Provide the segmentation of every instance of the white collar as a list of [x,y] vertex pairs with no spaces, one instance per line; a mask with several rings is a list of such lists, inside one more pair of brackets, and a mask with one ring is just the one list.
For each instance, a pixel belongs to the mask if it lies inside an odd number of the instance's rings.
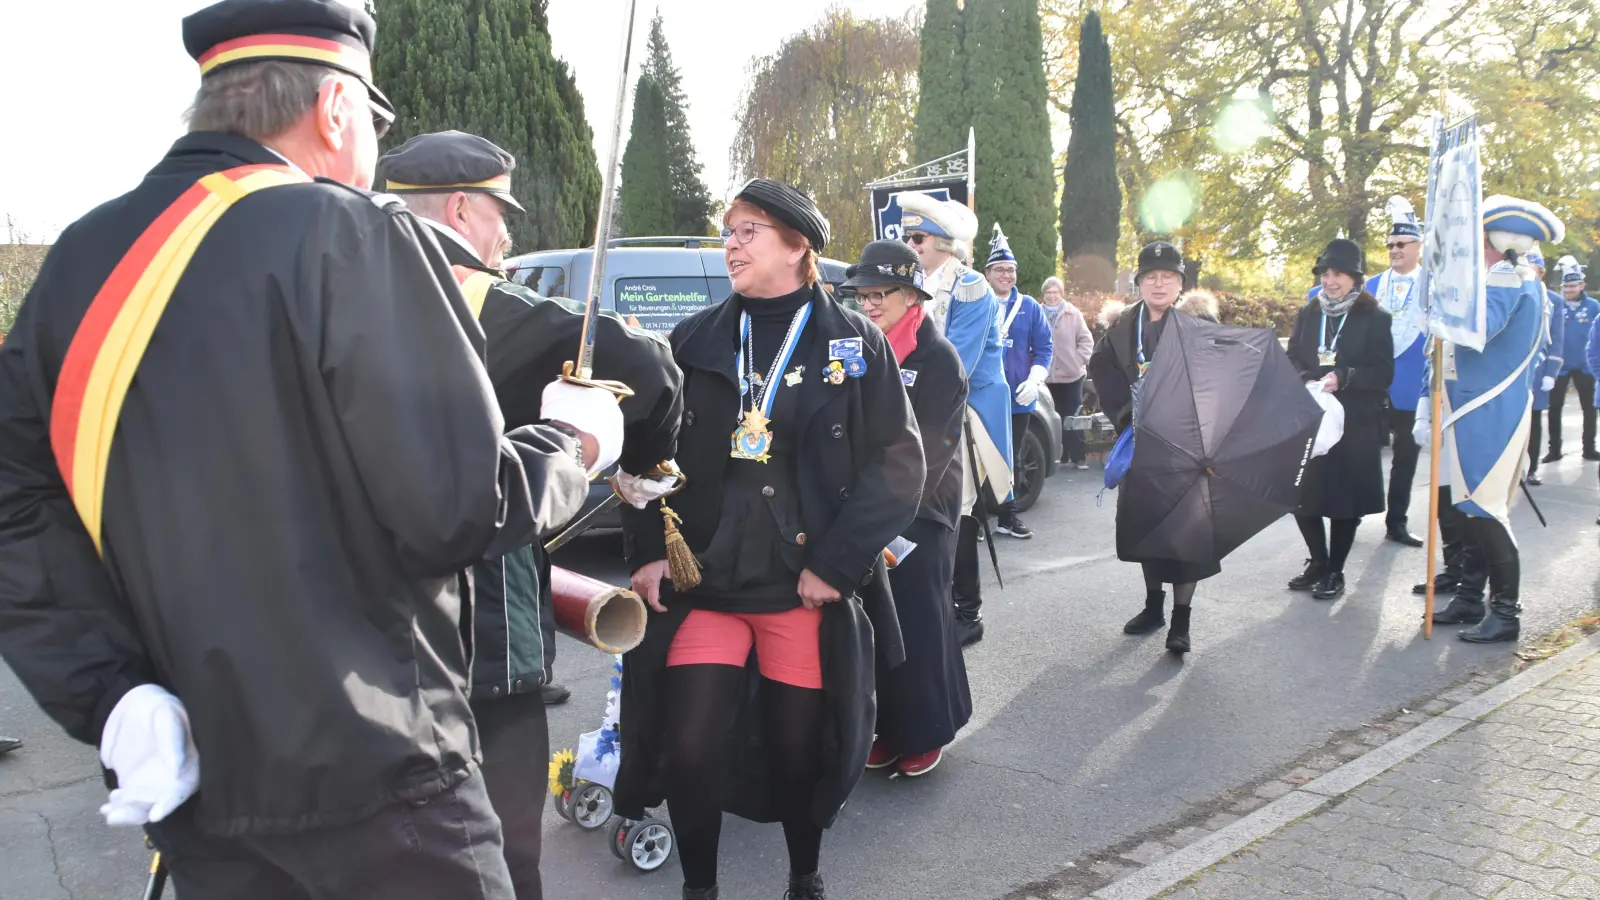
[[462,236],[452,228],[421,215],[416,217],[429,226],[437,233],[445,236],[467,251],[473,259],[483,264],[480,256]]
[[293,171],[308,178],[310,177],[297,165],[287,157],[272,147],[262,144],[261,146],[270,153],[278,158]]

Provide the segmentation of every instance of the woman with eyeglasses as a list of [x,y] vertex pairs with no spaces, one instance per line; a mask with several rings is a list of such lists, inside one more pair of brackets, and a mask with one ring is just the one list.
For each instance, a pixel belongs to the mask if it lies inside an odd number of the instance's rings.
[[688,481],[669,504],[682,521],[680,533],[702,568],[697,584],[669,564],[660,503],[624,509],[625,549],[635,588],[652,610],[644,642],[625,659],[621,708],[622,752],[615,794],[617,812],[633,819],[666,800],[677,837],[686,900],[716,899],[719,829],[724,810],[756,821],[781,822],[789,854],[788,900],[823,900],[819,862],[822,837],[861,776],[874,738],[875,659],[892,668],[905,658],[882,552],[913,521],[923,483],[924,460],[898,365],[883,335],[865,316],[842,307],[822,288],[816,263],[830,227],[811,199],[787,184],[758,178],[743,187],[724,216],[724,254],[734,291],[724,302],[680,321],[668,339],[683,374],[683,415],[676,458]]
[[891,670],[879,686],[877,737],[866,765],[870,769],[894,768],[899,774],[914,777],[930,773],[942,759],[942,750],[971,716],[971,703],[967,675],[956,634],[952,594],[956,528],[961,516],[962,472],[958,456],[967,393],[966,378],[955,350],[925,310],[924,273],[917,253],[901,242],[882,240],[867,244],[858,263],[848,269],[845,286],[854,289],[868,318],[882,330],[898,363],[921,436],[926,472],[916,517],[890,549],[896,560],[889,576],[905,646],[905,663]]
[[1384,512],[1386,503],[1381,453],[1386,422],[1384,402],[1394,377],[1395,361],[1391,316],[1364,287],[1365,258],[1361,246],[1345,238],[1329,242],[1318,258],[1312,272],[1320,281],[1320,289],[1299,312],[1287,349],[1290,358],[1306,382],[1313,382],[1340,401],[1345,415],[1343,436],[1325,455],[1309,460],[1301,480],[1301,504],[1295,515],[1310,555],[1303,573],[1287,582],[1290,590],[1311,590],[1314,600],[1335,600],[1345,592],[1344,568],[1362,516]]

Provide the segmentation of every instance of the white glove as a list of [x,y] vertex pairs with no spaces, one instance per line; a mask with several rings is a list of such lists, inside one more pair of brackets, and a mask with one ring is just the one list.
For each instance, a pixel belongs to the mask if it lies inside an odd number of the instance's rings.
[[1428,448],[1431,444],[1431,399],[1425,395],[1419,405],[1414,422],[1412,433],[1413,440],[1419,447]]
[[142,825],[162,820],[194,794],[199,784],[199,756],[190,731],[186,710],[180,700],[156,684],[143,684],[130,691],[119,700],[107,720],[100,745],[101,764],[116,772],[118,786],[99,810],[110,826]]
[[1016,404],[1025,406],[1034,403],[1037,398],[1040,387],[1045,381],[1048,376],[1048,370],[1041,366],[1033,365],[1027,379],[1017,386],[1014,396]]
[[672,474],[635,476],[619,470],[616,476],[615,489],[625,502],[638,509],[645,509],[649,503],[669,494],[678,484],[678,477]]
[[1544,376],[1541,382],[1540,389],[1543,392],[1548,392],[1554,389],[1555,379],[1550,376]]
[[598,447],[597,457],[589,471],[591,475],[609,468],[620,456],[623,441],[624,421],[615,394],[598,388],[582,386],[559,380],[546,385],[542,393],[541,418],[563,423],[594,438]]

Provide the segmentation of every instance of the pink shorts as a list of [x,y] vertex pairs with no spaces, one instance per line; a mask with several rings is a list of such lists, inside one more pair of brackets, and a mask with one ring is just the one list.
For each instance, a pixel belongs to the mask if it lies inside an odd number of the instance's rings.
[[728,613],[696,609],[691,611],[677,630],[667,657],[667,667],[703,664],[716,664],[744,667],[754,644],[761,674],[769,679],[800,688],[821,689],[823,685],[820,659],[819,632],[822,610],[800,607],[779,613]]

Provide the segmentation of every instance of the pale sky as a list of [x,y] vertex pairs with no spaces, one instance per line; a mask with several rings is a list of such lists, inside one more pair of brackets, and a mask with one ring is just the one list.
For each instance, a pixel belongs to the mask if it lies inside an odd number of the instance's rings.
[[[47,241],[87,210],[133,187],[183,130],[181,118],[199,78],[181,43],[180,18],[208,4],[205,0],[60,0],[50,3],[0,0],[0,84],[6,85],[0,120],[0,242],[9,241],[4,219],[12,217],[32,242]],[[833,0],[640,0],[631,83],[635,79],[651,17],[658,5],[689,102],[692,133],[713,197],[723,199],[729,187],[727,157],[747,65],[754,56],[773,53],[785,37],[819,20]],[[596,152],[604,165],[626,5],[624,0],[549,0],[549,15],[554,49],[574,71],[596,139]],[[847,0],[840,4],[863,16],[901,15],[921,0]]]

